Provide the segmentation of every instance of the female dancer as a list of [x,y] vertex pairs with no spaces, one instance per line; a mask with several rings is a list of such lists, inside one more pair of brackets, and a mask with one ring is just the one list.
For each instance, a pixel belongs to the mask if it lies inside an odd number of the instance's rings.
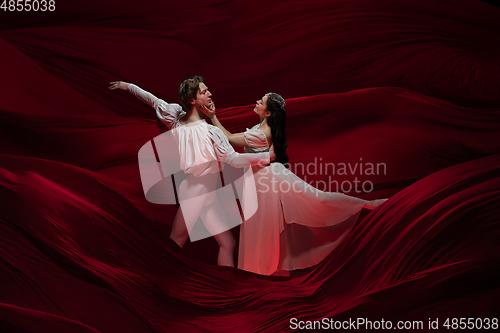
[[[355,223],[362,208],[373,209],[387,199],[368,201],[338,193],[319,191],[302,180],[285,167],[288,162],[285,126],[286,122],[285,101],[281,96],[275,93],[268,93],[258,100],[254,109],[260,118],[260,123],[243,133],[229,133],[216,117],[214,107],[201,107],[202,111],[211,119],[212,123],[223,131],[231,144],[244,147],[245,153],[259,153],[267,151],[273,146],[276,155],[275,162],[268,166],[252,166],[258,197],[258,208],[256,213],[241,225],[238,268],[264,275],[282,274],[286,271],[313,266],[318,263],[346,237]],[[245,195],[243,195],[243,207],[245,204]]]

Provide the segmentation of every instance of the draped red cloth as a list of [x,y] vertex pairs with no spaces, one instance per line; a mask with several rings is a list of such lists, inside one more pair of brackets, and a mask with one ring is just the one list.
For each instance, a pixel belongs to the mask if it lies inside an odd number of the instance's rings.
[[[157,0],[100,2],[94,0],[69,4],[57,0],[55,12],[1,12],[0,33],[0,148],[0,266],[0,329],[13,332],[133,332],[286,330],[292,317],[301,320],[369,318],[373,320],[422,320],[426,326],[429,318],[491,318],[499,315],[500,117],[499,8],[477,1],[305,1],[212,1],[166,2]],[[214,265],[217,247],[213,239],[188,244],[181,251],[168,237],[176,206],[151,204],[144,199],[136,156],[141,146],[165,130],[151,109],[124,91],[107,91],[108,81],[123,80],[135,83],[169,102],[177,102],[177,86],[184,78],[197,74],[205,77],[216,102],[221,121],[230,131],[242,131],[258,122],[249,105],[270,90],[282,94],[287,100],[288,155],[297,174],[308,182],[370,180],[375,191],[359,196],[366,199],[392,197],[386,204],[358,221],[348,238],[318,266],[284,277],[266,277]],[[377,175],[312,172],[296,166],[312,163],[362,163],[386,164],[386,172]]]

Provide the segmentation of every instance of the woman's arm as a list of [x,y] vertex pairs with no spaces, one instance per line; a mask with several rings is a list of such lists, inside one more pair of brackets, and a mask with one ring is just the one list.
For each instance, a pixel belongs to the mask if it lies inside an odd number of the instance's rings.
[[217,127],[222,130],[225,135],[228,139],[231,145],[243,147],[247,147],[248,145],[245,140],[243,132],[237,133],[231,133],[225,129],[223,125],[220,122],[215,115],[211,118],[211,120],[213,125]]
[[215,105],[212,103],[209,108],[203,105],[200,107],[206,116],[211,120],[212,124],[222,130],[224,134],[228,139],[230,144],[236,146],[245,147],[249,146],[248,145],[245,140],[243,132],[237,133],[230,133],[220,122],[217,118],[215,114]]

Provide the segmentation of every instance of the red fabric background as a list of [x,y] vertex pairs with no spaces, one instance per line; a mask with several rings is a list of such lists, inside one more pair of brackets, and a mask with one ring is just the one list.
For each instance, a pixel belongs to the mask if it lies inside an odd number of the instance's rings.
[[[500,108],[499,31],[500,9],[478,1],[292,1],[193,1],[189,2],[141,1],[91,1],[72,3],[56,2],[56,12],[32,13],[0,12],[0,92],[0,197],[0,266],[0,327],[16,332],[162,332],[177,330],[254,331],[287,329],[291,317],[307,320],[360,318],[427,321],[431,317],[491,317],[499,315],[499,216]],[[177,86],[184,78],[197,74],[205,77],[219,109],[220,118],[230,131],[241,131],[259,121],[251,111],[251,104],[269,90],[282,94],[287,100],[289,154],[293,165],[316,161],[342,163],[370,162],[387,164],[387,175],[335,175],[336,180],[370,179],[376,190],[362,198],[392,197],[384,207],[367,215],[356,226],[347,240],[319,265],[288,278],[260,276],[214,265],[217,247],[213,239],[189,244],[179,251],[167,237],[177,207],[149,204],[143,197],[136,156],[141,145],[165,130],[151,109],[126,92],[107,90],[108,82],[117,79],[133,82],[170,102],[177,102]],[[297,172],[308,181],[327,181],[329,175]]]

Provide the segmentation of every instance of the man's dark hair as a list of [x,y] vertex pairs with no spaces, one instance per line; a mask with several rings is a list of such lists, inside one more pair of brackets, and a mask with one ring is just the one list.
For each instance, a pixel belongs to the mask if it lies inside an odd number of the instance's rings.
[[199,89],[199,85],[202,81],[202,83],[206,84],[204,78],[200,76],[194,76],[184,80],[179,87],[179,96],[180,104],[187,113],[191,110],[192,106],[190,103],[191,99],[196,99]]

